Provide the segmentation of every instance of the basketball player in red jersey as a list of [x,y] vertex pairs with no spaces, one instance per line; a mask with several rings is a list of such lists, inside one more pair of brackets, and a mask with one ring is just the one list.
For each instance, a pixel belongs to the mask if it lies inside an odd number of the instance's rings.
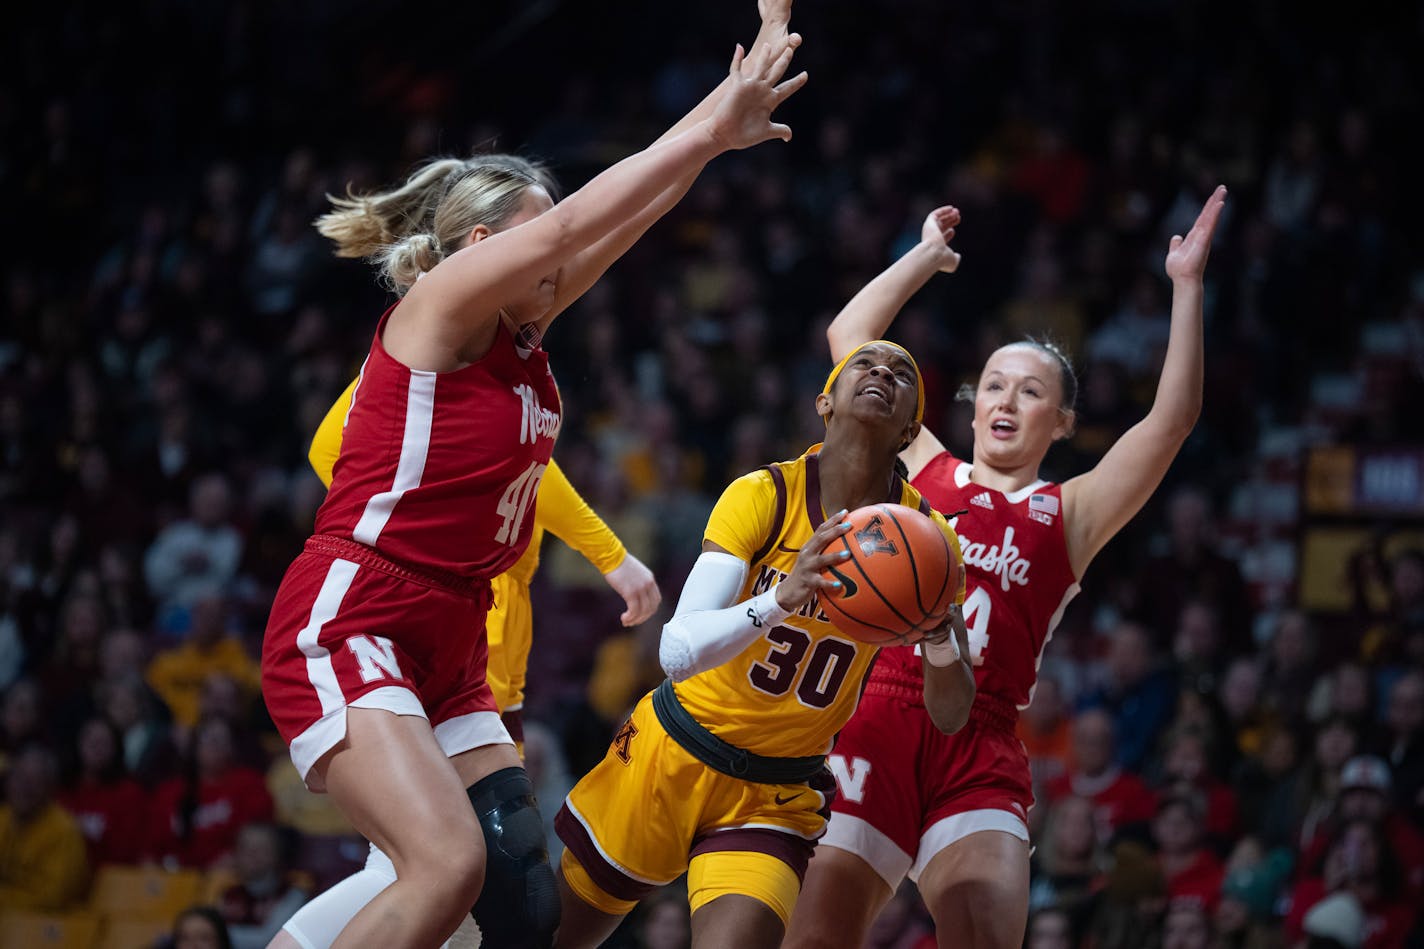
[[[1042,650],[1091,560],[1147,501],[1196,422],[1202,397],[1202,277],[1226,190],[1218,187],[1185,237],[1172,237],[1164,266],[1174,286],[1169,343],[1153,406],[1147,416],[1122,436],[1093,469],[1060,485],[1039,479],[1039,468],[1052,441],[1072,435],[1076,381],[1067,358],[1051,344],[1028,341],[1006,345],[989,356],[973,394],[973,461],[955,460],[927,429],[902,454],[914,485],[939,511],[955,512],[969,581],[963,610],[979,689],[967,727],[949,736],[932,727],[920,701],[921,663],[912,646],[883,649],[858,710],[841,734],[831,761],[841,787],[830,825],[813,858],[785,945],[796,948],[859,945],[870,924],[906,875],[915,880],[936,924],[940,946],[1011,949],[1022,945],[1030,890],[1027,809],[1033,802],[1027,757],[1014,733],[1018,710],[1028,704]],[[945,206],[926,218],[922,242],[864,288],[827,330],[834,358],[883,333],[901,307],[936,271],[954,272],[960,256],[948,246],[960,219],[957,209]]]
[[[605,171],[556,207],[539,182],[509,169],[422,171],[395,193],[345,198],[317,224],[346,256],[374,256],[400,300],[381,318],[346,422],[342,453],[312,537],[281,583],[268,624],[263,655],[264,697],[299,769],[312,789],[328,792],[355,827],[391,858],[398,878],[359,911],[332,944],[340,946],[433,946],[450,935],[473,904],[488,946],[547,946],[557,925],[557,900],[531,789],[484,680],[489,579],[507,569],[526,548],[532,523],[528,513],[561,423],[559,396],[539,342],[549,324],[686,191],[704,165],[720,153],[791,135],[770,113],[805,82],[805,73],[781,83],[798,40],[781,25],[745,59],[739,46],[725,82],[662,140]],[[394,241],[396,212],[430,222],[424,230]]]

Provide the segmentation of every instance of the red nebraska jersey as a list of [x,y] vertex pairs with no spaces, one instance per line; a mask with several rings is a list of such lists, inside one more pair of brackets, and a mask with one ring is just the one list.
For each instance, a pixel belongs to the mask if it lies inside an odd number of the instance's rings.
[[492,578],[508,569],[526,549],[533,527],[532,509],[561,424],[560,400],[545,352],[521,350],[502,320],[488,354],[460,370],[439,373],[409,369],[388,354],[380,341],[389,311],[382,319],[352,398],[329,493],[317,514],[315,530],[370,546],[394,562],[447,570],[466,578]]
[[[944,513],[960,536],[967,576],[967,590],[963,609],[980,693],[998,696],[1022,708],[1029,703],[1043,649],[1067,604],[1079,590],[1067,555],[1060,485],[1039,481],[1009,494],[973,483],[970,479],[971,466],[942,451],[911,482],[937,511]],[[869,678],[912,685],[914,694],[922,694],[922,666],[915,647],[884,648]]]

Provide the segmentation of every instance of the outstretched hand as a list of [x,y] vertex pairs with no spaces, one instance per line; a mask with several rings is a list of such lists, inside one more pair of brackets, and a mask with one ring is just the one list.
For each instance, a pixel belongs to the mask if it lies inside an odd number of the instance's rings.
[[1165,262],[1166,274],[1174,281],[1200,281],[1203,276],[1210,249],[1211,242],[1225,202],[1227,192],[1224,185],[1219,185],[1208,199],[1193,226],[1186,236],[1174,235],[1171,239]]
[[955,206],[947,205],[936,209],[928,215],[922,227],[922,242],[937,248],[940,256],[938,270],[945,273],[954,273],[961,261],[961,255],[949,246],[962,217]]
[[805,71],[786,81],[781,81],[801,40],[799,35],[794,33],[755,50],[748,59],[739,43],[732,61],[727,90],[710,119],[709,131],[715,141],[728,150],[747,148],[773,138],[789,141],[793,133],[788,125],[771,122],[771,112],[804,85],[808,77]]

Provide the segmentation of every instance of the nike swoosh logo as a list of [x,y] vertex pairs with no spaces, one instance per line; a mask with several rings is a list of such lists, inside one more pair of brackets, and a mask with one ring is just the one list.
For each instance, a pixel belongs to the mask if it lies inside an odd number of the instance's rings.
[[777,805],[784,805],[802,796],[806,792],[798,792],[784,798],[781,794],[777,794],[774,799]]
[[841,596],[842,599],[853,597],[858,591],[858,585],[847,575],[833,566],[828,566],[826,569],[841,583],[844,592]]
[[776,550],[794,555],[800,553],[801,548],[793,548],[785,546],[784,543],[778,542]]

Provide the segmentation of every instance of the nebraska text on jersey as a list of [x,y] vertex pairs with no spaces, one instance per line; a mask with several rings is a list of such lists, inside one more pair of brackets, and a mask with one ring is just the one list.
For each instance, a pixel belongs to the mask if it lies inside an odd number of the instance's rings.
[[539,437],[557,438],[561,423],[561,417],[558,412],[543,408],[540,403],[537,392],[529,384],[521,384],[514,387],[514,392],[521,399],[522,411],[520,434],[520,444],[529,444]]
[[1008,592],[1010,582],[1023,586],[1029,582],[1030,561],[1020,556],[1020,550],[1014,543],[1014,526],[1005,526],[1002,544],[989,546],[968,535],[960,524],[961,518],[956,518],[954,525],[961,539],[963,558],[966,564],[999,576],[1002,589]]

